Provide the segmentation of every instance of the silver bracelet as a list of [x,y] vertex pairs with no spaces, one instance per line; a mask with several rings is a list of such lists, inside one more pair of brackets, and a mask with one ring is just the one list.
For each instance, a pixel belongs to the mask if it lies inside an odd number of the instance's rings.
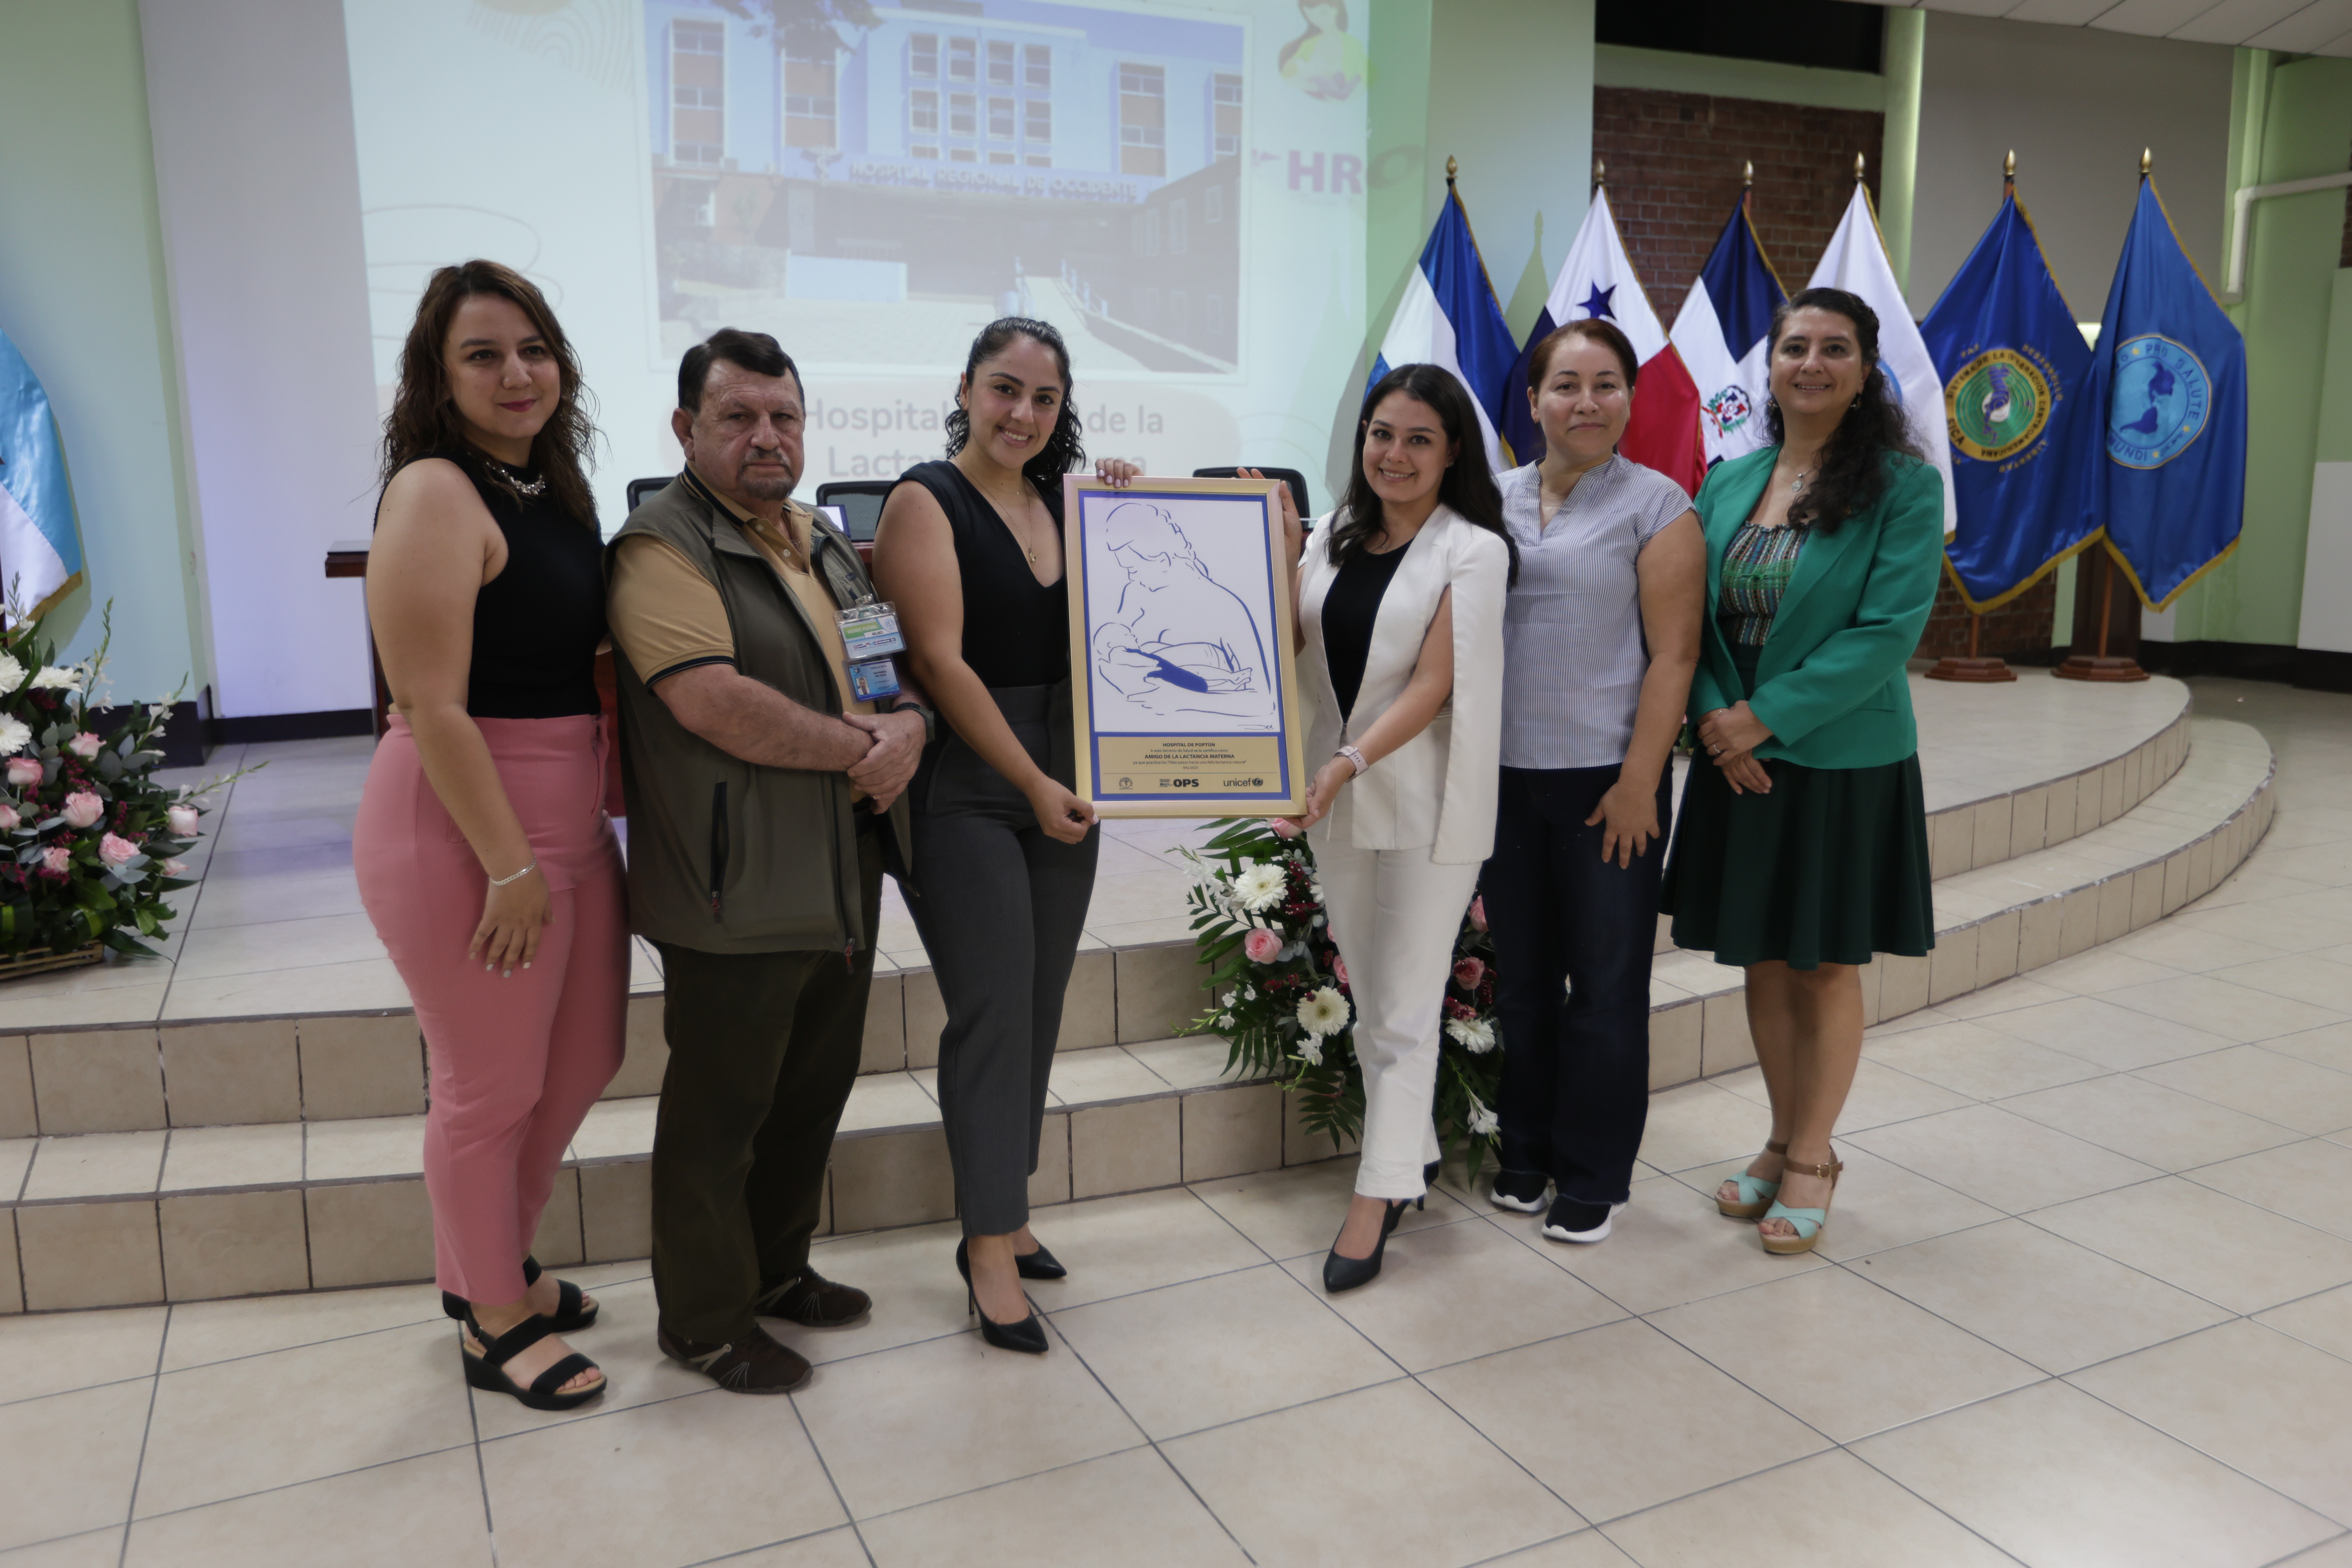
[[1370,764],[1360,750],[1352,744],[1344,744],[1337,748],[1335,754],[1348,759],[1353,766],[1355,774],[1359,776],[1367,770]]
[[512,884],[538,869],[535,858],[522,868],[505,878],[488,878],[488,885],[492,887],[502,887]]

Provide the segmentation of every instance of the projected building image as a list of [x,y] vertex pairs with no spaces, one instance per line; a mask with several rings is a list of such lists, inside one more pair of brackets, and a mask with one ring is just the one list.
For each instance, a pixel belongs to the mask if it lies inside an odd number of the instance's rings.
[[720,323],[771,331],[812,364],[928,367],[956,359],[979,324],[1011,310],[1057,323],[1092,370],[1219,373],[1236,368],[1244,32],[1237,24],[1019,0],[934,0],[923,6],[836,5],[835,28],[812,24],[814,5],[772,0],[728,8],[682,0],[649,0],[646,6],[654,189],[665,331],[678,348]]

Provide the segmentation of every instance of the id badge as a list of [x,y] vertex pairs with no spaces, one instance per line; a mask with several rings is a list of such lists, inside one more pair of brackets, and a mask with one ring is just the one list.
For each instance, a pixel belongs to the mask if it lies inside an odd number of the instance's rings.
[[846,668],[855,700],[872,701],[897,696],[902,689],[891,658],[886,657],[868,661],[851,664]]
[[907,647],[900,633],[894,605],[887,602],[871,602],[837,612],[837,622],[847,661],[854,665],[903,652]]

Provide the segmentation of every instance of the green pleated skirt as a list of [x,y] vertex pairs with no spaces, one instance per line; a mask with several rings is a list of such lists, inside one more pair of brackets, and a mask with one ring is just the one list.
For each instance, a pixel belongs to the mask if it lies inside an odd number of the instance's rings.
[[1717,963],[1742,966],[1775,959],[1808,971],[1822,963],[1866,964],[1874,952],[1922,957],[1935,945],[1930,866],[1921,772],[1916,753],[1895,763],[1854,769],[1816,769],[1780,760],[1764,761],[1773,783],[1769,794],[1736,793],[1704,755],[1692,760],[1665,869],[1661,907],[1672,915],[1672,939],[1678,948],[1712,952]]

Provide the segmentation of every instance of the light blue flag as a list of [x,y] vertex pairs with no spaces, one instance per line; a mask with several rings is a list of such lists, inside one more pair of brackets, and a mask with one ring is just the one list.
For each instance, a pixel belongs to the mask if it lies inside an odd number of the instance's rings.
[[0,598],[37,617],[81,581],[83,560],[74,506],[51,407],[38,379],[7,336],[0,331]]
[[2145,176],[2105,312],[2084,401],[2105,418],[2103,459],[2091,464],[2090,504],[2110,546],[2147,606],[2161,612],[2197,577],[2236,548],[2242,525],[2247,430],[2245,346],[2241,333],[2212,296],[2174,232],[2152,182]]
[[1497,470],[1511,467],[1509,450],[1497,435],[1517,347],[1485,268],[1459,197],[1449,178],[1445,205],[1425,246],[1376,359],[1366,391],[1398,365],[1419,363],[1436,364],[1453,373],[1471,394],[1490,465]]

